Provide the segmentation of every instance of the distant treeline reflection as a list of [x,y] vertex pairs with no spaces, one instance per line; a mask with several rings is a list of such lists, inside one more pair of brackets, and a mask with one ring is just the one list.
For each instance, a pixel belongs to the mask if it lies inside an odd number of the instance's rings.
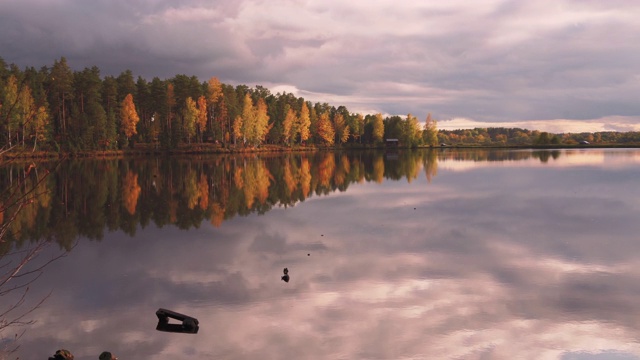
[[[263,214],[275,206],[292,206],[314,195],[319,196],[337,191],[346,191],[351,183],[381,182],[385,179],[414,181],[423,170],[429,182],[436,176],[438,159],[473,161],[502,161],[538,158],[544,162],[561,154],[553,151],[457,151],[434,149],[390,153],[376,152],[324,152],[277,155],[217,156],[174,158],[135,158],[104,160],[69,160],[61,164],[47,163],[12,163],[0,168],[0,180],[4,189],[19,182],[24,192],[35,188],[36,197],[32,202],[20,208],[10,207],[0,214],[0,222],[11,222],[0,246],[0,253],[4,253],[12,246],[42,239],[55,241],[69,249],[78,237],[101,240],[106,231],[121,230],[133,236],[138,226],[145,227],[152,222],[159,226],[174,225],[182,229],[200,226],[204,220],[216,226],[238,215]],[[35,167],[36,171],[26,171]]]
[[551,159],[555,159],[559,158],[561,154],[561,150],[520,150],[518,151],[506,149],[496,149],[484,151],[474,150],[451,151],[447,151],[439,155],[440,159],[467,161],[520,161],[532,158],[537,159],[544,163],[548,162]]

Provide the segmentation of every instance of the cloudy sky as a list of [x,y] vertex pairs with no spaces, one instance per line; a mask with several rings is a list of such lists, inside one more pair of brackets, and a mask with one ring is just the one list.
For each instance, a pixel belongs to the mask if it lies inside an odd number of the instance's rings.
[[64,55],[74,70],[97,65],[104,75],[116,75],[129,68],[135,76],[169,78],[177,74],[195,75],[205,80],[214,75],[229,84],[263,85],[275,92],[288,91],[309,100],[347,106],[352,112],[414,115],[423,120],[430,111],[439,121],[440,129],[473,126],[520,126],[552,131],[640,130],[640,42],[636,41],[640,32],[640,2],[633,0],[538,0],[532,1],[486,0],[414,1],[392,0],[349,1],[327,0],[208,0],[1,0],[0,5],[0,57],[21,67],[51,65],[54,60]]

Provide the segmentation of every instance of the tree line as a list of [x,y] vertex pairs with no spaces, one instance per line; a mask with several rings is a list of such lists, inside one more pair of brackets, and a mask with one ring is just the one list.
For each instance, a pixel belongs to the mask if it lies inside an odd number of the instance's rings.
[[312,102],[285,92],[273,94],[263,86],[230,85],[222,83],[214,76],[202,83],[197,77],[180,74],[165,80],[155,77],[149,81],[126,70],[117,76],[102,76],[97,66],[73,72],[63,56],[49,67],[20,69],[16,64],[7,65],[0,57],[0,148],[16,146],[37,150],[61,151],[121,149],[137,144],[152,144],[159,148],[174,149],[182,145],[210,143],[226,146],[258,147],[264,144],[287,146],[303,145],[330,146],[349,144],[381,144],[388,137],[398,138],[406,146],[434,145],[438,142],[436,122],[428,115],[423,126],[414,115],[384,117],[380,114],[366,114],[352,113],[344,106],[335,107],[326,103]]
[[352,113],[344,106],[333,107],[327,103],[311,102],[287,92],[274,94],[262,86],[232,85],[221,83],[216,76],[201,82],[197,77],[180,74],[165,80],[155,77],[149,81],[126,70],[117,76],[101,76],[99,68],[95,66],[78,71],[72,70],[62,56],[52,66],[19,68],[0,59],[0,150],[17,146],[23,149],[53,151],[83,151],[123,149],[138,144],[169,150],[191,145],[206,144],[228,147],[257,147],[267,144],[283,146],[329,146],[380,145],[387,139],[397,139],[402,146],[471,145],[506,146],[572,144],[584,142],[599,144],[621,144],[640,143],[640,132],[609,132],[556,134],[517,128],[485,128],[450,130],[437,130],[437,121],[428,113],[422,124],[415,115],[399,116]]
[[482,128],[451,130],[438,130],[438,136],[439,142],[449,145],[458,145],[515,146],[546,145],[575,145],[583,143],[607,145],[616,144],[640,144],[640,132],[631,131],[625,132],[606,131],[590,133],[591,132],[553,134],[548,132],[518,128],[494,128]]

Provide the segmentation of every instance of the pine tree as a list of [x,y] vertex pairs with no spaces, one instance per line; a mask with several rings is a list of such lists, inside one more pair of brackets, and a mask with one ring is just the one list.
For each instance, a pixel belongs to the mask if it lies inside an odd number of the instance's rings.
[[168,112],[167,119],[167,127],[170,133],[171,129],[171,125],[173,120],[173,111],[176,105],[176,100],[174,86],[171,82],[167,85],[166,98],[166,104]]
[[54,110],[52,113],[57,125],[56,130],[60,132],[63,136],[67,134],[67,119],[69,114],[70,102],[73,98],[73,74],[67,63],[66,58],[62,57],[59,61],[55,60],[50,75],[51,79],[50,88],[48,89],[49,95],[49,103]]

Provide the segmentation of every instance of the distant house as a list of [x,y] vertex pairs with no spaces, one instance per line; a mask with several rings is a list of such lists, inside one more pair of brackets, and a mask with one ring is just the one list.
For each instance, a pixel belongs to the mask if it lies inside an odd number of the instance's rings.
[[578,142],[582,145],[589,145],[590,143],[588,141],[585,140]]
[[398,147],[399,145],[399,140],[397,139],[386,139],[386,146],[389,147]]

